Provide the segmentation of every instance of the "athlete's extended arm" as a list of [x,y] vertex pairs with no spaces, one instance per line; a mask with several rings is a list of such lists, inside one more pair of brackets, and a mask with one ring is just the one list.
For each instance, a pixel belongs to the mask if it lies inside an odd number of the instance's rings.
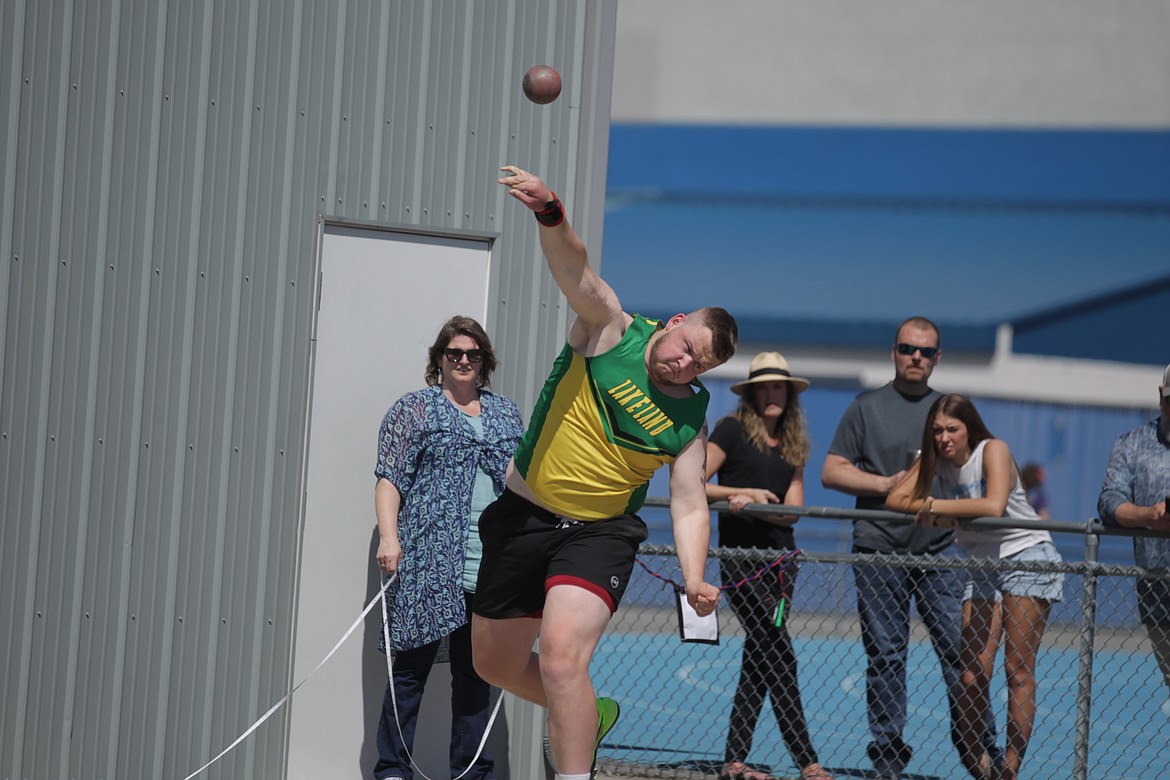
[[[554,279],[566,297],[578,319],[573,328],[584,327],[583,341],[593,341],[606,329],[616,329],[618,338],[624,332],[628,321],[615,292],[590,266],[585,245],[566,219],[555,225],[539,224],[539,234],[542,250]],[[508,187],[508,193],[534,212],[542,212],[554,198],[552,191],[540,178],[513,165],[508,165],[499,169],[507,174],[498,180],[500,184]],[[573,343],[575,347],[586,345]]]
[[705,481],[706,426],[703,431],[684,448],[671,466],[670,483],[670,510],[676,547],[685,583],[688,602],[701,615],[710,614],[721,596],[718,587],[705,581],[704,577],[710,540],[710,516],[706,498]]

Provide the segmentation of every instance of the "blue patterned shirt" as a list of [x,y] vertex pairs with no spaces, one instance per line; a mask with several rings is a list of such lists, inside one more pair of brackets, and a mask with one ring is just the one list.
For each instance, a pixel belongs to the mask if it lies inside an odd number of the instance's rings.
[[[1107,468],[1106,475],[1098,501],[1098,510],[1101,520],[1108,525],[1117,526],[1115,511],[1126,501],[1145,508],[1165,499],[1170,492],[1170,445],[1159,433],[1160,417],[1153,421],[1122,435],[1115,444]],[[1133,541],[1136,565],[1147,568],[1170,569],[1170,538],[1135,537]]]
[[388,410],[381,425],[375,477],[388,479],[402,495],[397,527],[403,552],[396,581],[389,586],[391,646],[397,650],[411,649],[440,639],[467,622],[463,578],[473,486],[478,469],[490,476],[498,491],[503,488],[507,464],[525,428],[516,405],[505,397],[482,389],[480,395],[483,435],[481,439],[437,385],[404,395]]

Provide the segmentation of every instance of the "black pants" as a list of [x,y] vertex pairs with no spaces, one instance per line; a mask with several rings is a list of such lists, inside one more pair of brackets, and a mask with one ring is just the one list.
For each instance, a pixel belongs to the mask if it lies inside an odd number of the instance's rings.
[[[819,761],[812,745],[803,709],[797,676],[797,661],[786,625],[797,567],[783,565],[765,573],[758,579],[727,591],[730,606],[746,632],[739,679],[731,711],[725,761],[746,761],[752,745],[754,730],[766,696],[770,696],[774,713],[783,739],[797,767],[802,768]],[[751,576],[768,562],[762,559],[722,560],[720,565],[724,584],[730,584]],[[785,617],[780,627],[774,625],[775,610],[782,595],[786,599]],[[784,573],[782,584],[778,572]]]

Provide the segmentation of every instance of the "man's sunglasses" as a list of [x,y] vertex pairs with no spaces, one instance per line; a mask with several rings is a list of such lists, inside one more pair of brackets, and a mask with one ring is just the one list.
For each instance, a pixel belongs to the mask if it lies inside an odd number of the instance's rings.
[[482,362],[484,354],[483,349],[475,349],[465,350],[453,348],[445,348],[444,353],[448,361],[454,364],[458,364],[465,355],[471,364],[478,364]]
[[896,353],[906,356],[912,356],[916,351],[921,353],[922,357],[928,359],[933,359],[939,351],[939,347],[929,347],[921,346],[905,343],[900,343],[896,344]]

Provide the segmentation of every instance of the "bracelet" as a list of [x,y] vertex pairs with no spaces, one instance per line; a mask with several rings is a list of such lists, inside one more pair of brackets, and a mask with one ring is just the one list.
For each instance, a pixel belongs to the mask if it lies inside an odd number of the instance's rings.
[[534,213],[536,220],[542,225],[549,227],[554,227],[564,222],[565,217],[562,205],[555,193],[550,191],[551,200],[547,202],[544,209]]

